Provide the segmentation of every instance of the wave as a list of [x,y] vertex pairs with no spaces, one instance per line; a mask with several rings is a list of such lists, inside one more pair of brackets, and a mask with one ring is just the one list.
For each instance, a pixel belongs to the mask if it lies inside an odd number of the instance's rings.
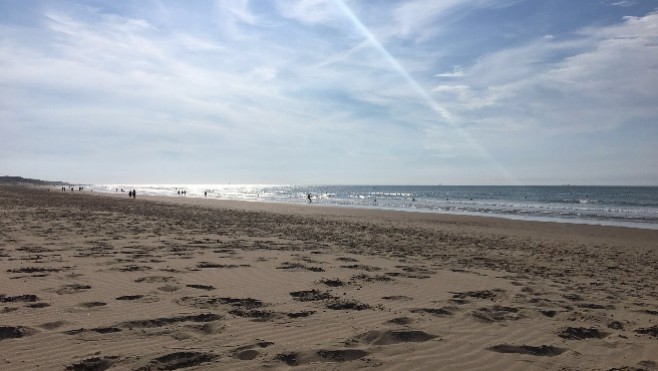
[[460,213],[510,216],[526,218],[549,218],[583,221],[627,222],[658,225],[658,187],[506,187],[458,186],[350,186],[254,185],[180,184],[174,185],[152,184],[133,185],[104,184],[91,187],[102,192],[116,192],[120,189],[136,189],[139,194],[173,197],[179,197],[178,191],[185,191],[185,197],[205,197],[213,199],[292,203],[303,204],[308,202],[307,196],[310,192],[314,204],[449,213]]

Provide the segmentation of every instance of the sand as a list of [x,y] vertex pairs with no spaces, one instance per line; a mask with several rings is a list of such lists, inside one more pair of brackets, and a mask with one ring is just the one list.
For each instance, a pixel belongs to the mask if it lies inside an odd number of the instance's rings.
[[0,369],[138,370],[292,369],[460,369],[551,370],[596,369],[658,369],[658,231],[568,224],[513,221],[504,219],[293,205],[214,201],[200,199],[103,196],[84,192],[61,192],[25,187],[0,187]]

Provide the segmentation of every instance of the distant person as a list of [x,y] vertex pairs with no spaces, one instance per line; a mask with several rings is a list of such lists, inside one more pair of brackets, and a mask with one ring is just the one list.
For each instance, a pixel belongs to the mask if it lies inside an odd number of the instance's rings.
[[310,191],[307,195],[308,202],[311,203],[312,203],[312,197]]
[[181,192],[179,189],[177,192],[178,196],[180,196]]
[[133,199],[136,199],[136,191],[137,190],[133,189],[132,194]]
[[204,197],[207,197],[207,191],[204,191]]
[[132,191],[129,190],[128,194],[130,199],[131,197],[132,199]]

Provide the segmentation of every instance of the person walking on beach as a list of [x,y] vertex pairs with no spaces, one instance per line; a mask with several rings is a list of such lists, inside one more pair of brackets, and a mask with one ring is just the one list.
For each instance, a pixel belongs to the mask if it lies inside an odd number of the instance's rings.
[[128,192],[129,198],[132,198],[132,191],[129,190],[129,194]]
[[312,199],[310,191],[307,195],[308,201],[310,203],[312,203]]
[[136,191],[134,188],[132,191],[132,195],[133,199],[136,199]]

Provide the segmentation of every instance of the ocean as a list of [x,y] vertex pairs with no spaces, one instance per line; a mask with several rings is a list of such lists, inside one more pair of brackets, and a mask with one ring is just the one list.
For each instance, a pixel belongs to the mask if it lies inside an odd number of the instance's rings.
[[[182,185],[97,184],[90,187],[95,191],[112,192],[135,189],[138,195],[152,195],[174,197],[195,197],[212,199],[307,204],[309,192],[312,203],[317,205],[399,210],[422,212],[492,216],[515,219],[611,225],[650,229],[658,229],[658,187],[564,186],[443,186],[323,185],[308,186],[296,185]],[[179,195],[179,191],[185,191],[185,195]]]

